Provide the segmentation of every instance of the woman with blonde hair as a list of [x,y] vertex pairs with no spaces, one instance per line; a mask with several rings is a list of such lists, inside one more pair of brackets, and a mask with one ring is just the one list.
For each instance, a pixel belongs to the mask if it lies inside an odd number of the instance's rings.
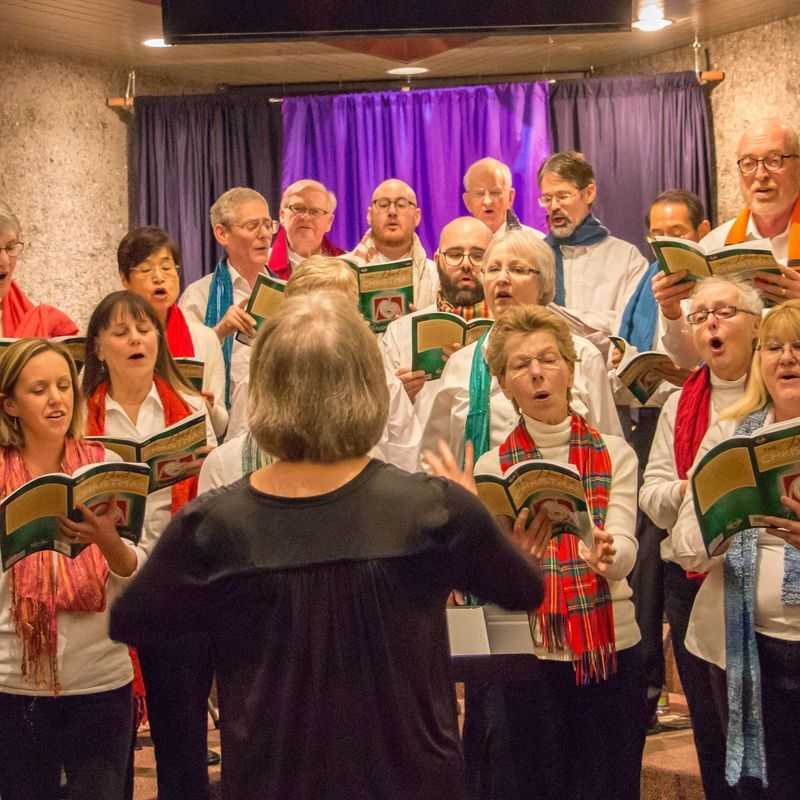
[[[74,560],[48,550],[28,555],[0,575],[0,793],[4,800],[57,800],[62,765],[67,774],[70,797],[97,800],[120,800],[130,788],[128,769],[133,727],[132,668],[127,648],[108,637],[109,609],[145,558],[145,550],[120,538],[111,514],[94,513],[82,506],[83,522],[61,519],[62,533],[69,541],[90,544]],[[0,358],[0,500],[29,480],[50,472],[72,473],[83,465],[119,459],[100,445],[82,440],[83,416],[75,366],[64,347],[43,339],[24,339],[9,346]]]
[[541,598],[540,577],[529,559],[505,538],[476,499],[449,482],[419,474],[412,475],[367,455],[385,427],[389,401],[384,369],[375,339],[350,301],[338,293],[318,292],[287,300],[278,314],[261,325],[251,360],[251,431],[259,446],[273,461],[227,487],[205,494],[169,526],[152,558],[150,569],[113,610],[111,635],[138,645],[191,631],[207,631],[213,639],[222,713],[223,793],[230,800],[382,797],[386,800],[464,800],[464,786],[444,606],[452,587],[472,590],[509,608],[534,608]]
[[[685,569],[708,573],[696,597],[686,636],[686,649],[710,664],[727,735],[726,779],[742,796],[784,800],[796,797],[800,776],[800,749],[795,724],[800,710],[800,521],[800,497],[782,496],[785,516],[763,518],[764,527],[750,529],[730,537],[726,553],[711,558],[707,555],[695,513],[692,489],[689,483],[672,535],[675,558]],[[762,322],[745,395],[723,413],[721,420],[706,433],[697,457],[736,434],[750,434],[767,424],[800,420],[800,300],[790,300],[771,311]]]

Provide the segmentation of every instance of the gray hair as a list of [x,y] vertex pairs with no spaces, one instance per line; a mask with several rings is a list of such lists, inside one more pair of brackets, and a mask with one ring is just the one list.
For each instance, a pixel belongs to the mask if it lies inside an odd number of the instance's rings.
[[21,235],[21,225],[17,216],[13,213],[8,205],[4,202],[0,200],[0,231],[12,231],[18,239]]
[[256,338],[250,363],[249,402],[249,422],[252,435],[263,452],[285,461],[306,461],[328,463],[366,455],[380,439],[388,417],[389,395],[385,371],[376,340],[350,298],[341,292],[315,292],[286,299],[278,313],[263,323]]
[[471,164],[466,171],[463,180],[464,190],[469,192],[469,179],[472,173],[480,169],[487,169],[500,174],[503,182],[508,189],[512,189],[512,174],[508,165],[492,157],[485,157]]
[[506,245],[514,256],[529,262],[539,268],[540,272],[539,281],[541,289],[539,301],[541,305],[546,305],[553,301],[555,293],[555,258],[552,248],[543,240],[527,229],[511,229],[494,235],[484,255],[481,266],[482,273],[488,263],[494,249],[501,244]]
[[737,289],[742,308],[755,314],[761,316],[764,309],[764,305],[761,295],[751,282],[738,277],[731,277],[714,276],[697,281],[689,298],[693,299],[701,291],[718,288],[720,289],[732,287]]
[[325,193],[328,198],[330,208],[328,209],[329,213],[334,213],[337,206],[337,198],[333,192],[320,182],[312,179],[302,179],[294,182],[285,188],[281,198],[280,205],[281,209],[285,208],[289,197],[303,192],[310,189]]
[[264,196],[252,188],[246,187],[233,187],[218,197],[210,209],[210,222],[213,229],[218,225],[228,226],[236,220],[238,207],[246,202],[253,201],[262,202],[267,208],[269,214],[269,205]]

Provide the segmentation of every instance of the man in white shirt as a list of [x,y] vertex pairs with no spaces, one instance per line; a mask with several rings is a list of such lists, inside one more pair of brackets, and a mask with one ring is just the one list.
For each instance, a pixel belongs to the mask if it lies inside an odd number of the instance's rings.
[[241,332],[249,336],[255,335],[255,320],[243,310],[259,274],[265,273],[271,239],[277,224],[272,220],[266,198],[251,188],[235,187],[222,194],[211,207],[210,218],[215,238],[226,252],[212,273],[190,284],[184,291],[179,301],[180,308],[188,318],[207,325],[213,329],[222,343],[226,369],[226,400],[228,404],[237,383],[248,375],[250,348],[235,340],[235,333]]
[[428,259],[421,241],[415,232],[421,221],[421,213],[415,192],[408,184],[397,179],[389,179],[378,185],[374,191],[366,214],[369,227],[359,244],[345,257],[362,264],[386,263],[408,258],[413,258],[414,304],[416,308],[422,308],[434,302],[438,286],[438,278],[434,262]]
[[340,255],[343,251],[330,243],[326,237],[332,226],[337,202],[334,194],[318,181],[303,179],[290,184],[284,191],[280,204],[280,227],[271,248],[268,264],[270,271],[277,277],[287,281],[295,267],[307,257],[318,254],[333,256]]
[[538,180],[541,195],[538,202],[546,211],[550,232],[546,239],[556,257],[556,289],[554,301],[587,325],[609,334],[616,334],[624,309],[647,267],[647,261],[635,246],[610,235],[608,231],[591,213],[597,190],[593,169],[580,152],[566,151],[553,154],[539,167]]
[[[436,380],[426,380],[424,371],[412,371],[412,317],[437,311],[455,313],[467,319],[489,316],[479,275],[480,263],[492,237],[492,233],[483,222],[472,217],[459,217],[447,224],[441,231],[438,249],[434,255],[440,286],[435,302],[390,323],[379,343],[387,370],[400,379],[410,400],[414,404],[418,417],[423,421],[428,403],[435,392]],[[459,349],[459,345],[454,344],[452,350]]]
[[[464,192],[462,196],[464,204],[471,215],[485,223],[493,233],[505,232],[508,214],[512,209],[515,196],[515,190],[512,184],[512,175],[509,166],[494,158],[487,157],[474,162],[467,170],[463,178]],[[543,238],[544,234],[537,230],[523,225],[524,229],[531,231]]]

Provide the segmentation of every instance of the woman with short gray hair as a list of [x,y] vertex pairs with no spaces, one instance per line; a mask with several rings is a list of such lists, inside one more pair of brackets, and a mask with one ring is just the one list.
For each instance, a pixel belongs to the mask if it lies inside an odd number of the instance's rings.
[[54,307],[43,304],[36,306],[25,294],[14,279],[18,259],[24,248],[20,221],[7,205],[0,201],[0,317],[2,317],[2,337],[14,338],[66,336],[78,333],[77,325],[65,314]]
[[252,432],[261,448],[276,460],[227,487],[206,494],[170,524],[144,573],[112,611],[111,636],[135,644],[205,630],[212,638],[222,708],[223,794],[231,800],[380,797],[384,800],[463,800],[465,792],[444,607],[452,588],[470,591],[508,608],[536,608],[542,596],[542,581],[532,561],[501,533],[477,499],[449,481],[420,473],[412,475],[366,455],[379,439],[387,416],[388,394],[378,344],[349,298],[339,293],[315,292],[286,300],[280,312],[261,326],[254,348],[250,386],[253,393]]

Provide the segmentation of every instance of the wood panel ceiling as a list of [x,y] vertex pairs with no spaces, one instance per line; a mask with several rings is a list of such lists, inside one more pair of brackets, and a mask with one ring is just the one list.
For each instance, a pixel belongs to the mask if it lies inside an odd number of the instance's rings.
[[[3,0],[1,15],[5,45],[87,58],[192,84],[271,84],[361,82],[387,79],[385,70],[408,63],[396,58],[338,48],[326,40],[224,45],[184,45],[161,50],[143,46],[144,39],[162,36],[160,9],[152,0]],[[697,33],[701,42],[713,36],[739,30],[800,13],[800,0],[664,0],[664,13],[676,23],[657,33],[638,32],[515,36],[488,36],[411,63],[430,68],[429,78],[551,74],[583,71],[690,44]],[[634,18],[639,4],[634,2]]]

